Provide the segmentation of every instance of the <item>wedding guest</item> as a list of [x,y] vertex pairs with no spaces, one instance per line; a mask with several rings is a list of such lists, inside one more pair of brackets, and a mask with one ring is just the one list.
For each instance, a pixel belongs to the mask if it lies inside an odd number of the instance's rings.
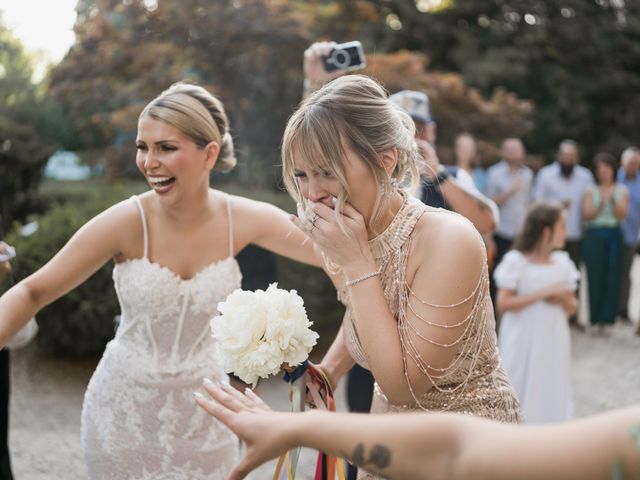
[[454,149],[455,165],[469,174],[473,180],[475,187],[484,194],[486,192],[487,184],[486,171],[479,165],[477,145],[475,138],[469,133],[464,132],[457,135],[454,141]]
[[[457,167],[467,173],[474,183],[476,189],[485,196],[487,187],[487,172],[479,164],[477,146],[475,139],[470,133],[462,133],[457,135],[454,144],[454,149],[455,163]],[[493,238],[494,228],[490,231],[481,233],[487,249],[487,257],[490,271],[493,271],[496,253],[496,245]],[[499,219],[499,213],[497,205],[491,200],[491,205],[494,212],[495,220]]]
[[314,448],[334,456],[342,457],[385,478],[409,480],[443,479],[452,480],[511,480],[515,478],[531,480],[561,479],[566,480],[590,480],[634,478],[640,470],[640,406],[633,406],[553,426],[513,426],[461,414],[443,413],[415,413],[396,416],[331,413],[315,410],[299,413],[272,412],[268,406],[248,388],[244,394],[224,386],[217,386],[205,383],[206,396],[199,392],[195,393],[197,403],[211,415],[226,425],[242,439],[246,446],[243,458],[235,467],[228,480],[242,480],[255,468],[297,446]]
[[574,264],[580,266],[582,260],[581,255],[583,230],[582,219],[582,202],[585,190],[594,183],[593,176],[589,170],[579,164],[579,153],[577,144],[572,140],[567,139],[560,143],[556,157],[556,161],[542,168],[536,175],[533,196],[535,200],[542,200],[559,202],[567,209],[567,236],[565,248]]
[[[283,174],[288,191],[303,207],[304,213],[292,219],[312,240],[347,309],[341,330],[319,366],[334,387],[355,362],[371,371],[376,381],[371,412],[459,411],[507,422],[520,422],[520,407],[506,375],[500,366],[494,330],[494,320],[488,294],[488,277],[484,246],[478,232],[467,219],[452,212],[428,207],[399,187],[410,180],[417,181],[417,149],[414,124],[410,117],[390,102],[382,86],[366,76],[350,75],[337,78],[306,98],[288,122],[283,139]],[[360,478],[376,478],[362,471]]]
[[[582,216],[582,203],[585,189],[593,184],[593,176],[589,170],[579,164],[579,153],[577,144],[573,140],[567,139],[560,143],[556,157],[556,161],[542,168],[536,175],[533,194],[533,199],[559,202],[567,209],[567,237],[564,248],[576,266],[580,268],[582,260],[581,256],[583,231]],[[574,328],[583,329],[576,315],[571,315],[569,321]]]
[[540,202],[532,205],[526,216],[524,224],[514,242],[513,249],[504,256],[494,273],[497,287],[497,301],[498,313],[502,315],[499,337],[499,349],[504,367],[512,382],[521,405],[525,423],[546,423],[566,421],[572,417],[571,366],[571,342],[567,316],[575,313],[577,306],[576,290],[579,272],[567,253],[559,250],[563,248],[566,236],[566,212],[559,203]]
[[289,220],[287,214],[274,206],[210,189],[210,172],[231,170],[236,162],[227,118],[222,103],[201,87],[178,82],[146,105],[138,120],[136,165],[150,186],[150,191],[116,204],[84,225],[51,261],[0,297],[0,346],[6,343],[36,312],[82,283],[105,263],[113,259],[115,288],[122,308],[121,321],[88,385],[82,412],[81,441],[89,479],[189,478],[194,479],[224,478],[239,458],[237,438],[221,424],[210,424],[205,413],[192,407],[191,393],[207,375],[219,381],[228,379],[216,358],[209,320],[218,313],[216,305],[242,284],[235,254],[251,243],[300,261],[317,264],[310,242]]
[[[457,212],[469,219],[482,234],[492,233],[497,223],[497,207],[476,188],[470,175],[465,171],[454,166],[447,167],[441,164],[434,148],[437,138],[437,124],[432,113],[428,96],[423,92],[408,90],[402,90],[390,96],[391,101],[410,115],[415,124],[415,139],[425,162],[421,162],[420,173],[422,180],[417,196],[430,206],[444,208]],[[316,42],[305,51],[303,66],[305,77],[305,97],[332,80],[346,74],[344,70],[325,71],[322,60],[334,47],[336,42]]]
[[[13,476],[11,467],[8,437],[9,419],[10,379],[10,351],[6,348],[0,349],[0,478],[4,480],[12,480]],[[0,261],[0,293],[4,292],[6,280],[11,272],[11,265],[9,261]],[[0,240],[0,255],[4,255],[8,253],[7,245]]]
[[[629,205],[628,212],[622,225],[624,241],[624,254],[619,312],[620,317],[625,321],[629,322],[628,306],[631,281],[631,267],[640,243],[640,176],[638,172],[640,165],[640,149],[633,147],[629,147],[623,151],[621,158],[621,167],[618,171],[617,178],[619,183],[626,186],[629,192]],[[640,335],[640,321],[636,332]]]
[[420,173],[421,181],[416,196],[422,200],[428,206],[447,209],[459,213],[471,221],[481,234],[486,235],[493,233],[497,224],[498,214],[498,209],[494,202],[483,195],[477,188],[471,175],[465,170],[454,165],[442,165],[435,149],[436,135],[437,130],[432,115],[428,96],[422,92],[407,90],[403,90],[390,96],[390,100],[410,115],[414,122],[416,129],[415,137],[423,162],[420,163]]
[[595,155],[593,162],[597,184],[588,188],[585,192],[582,211],[585,224],[585,233],[583,243],[583,255],[587,273],[590,319],[591,325],[598,328],[598,333],[607,334],[606,328],[612,325],[615,321],[619,306],[624,252],[624,242],[621,226],[626,216],[629,203],[629,192],[624,185],[616,181],[617,163],[612,155],[602,152]]
[[[419,188],[415,195],[431,207],[446,208],[457,212],[468,218],[480,232],[489,235],[493,232],[497,221],[497,207],[476,189],[471,178],[462,170],[455,167],[446,167],[441,164],[433,146],[436,142],[437,126],[432,113],[427,95],[422,92],[403,90],[391,96],[390,100],[408,114],[414,122],[415,138],[422,157]],[[335,42],[315,42],[304,52],[305,97],[317,90],[330,81],[345,74],[342,70],[326,72],[323,67],[322,57],[328,54],[335,45]],[[351,411],[370,411],[373,388],[373,377],[368,370],[357,364],[348,372],[347,385],[347,400]],[[355,473],[352,468],[349,473],[349,478],[355,478]]]
[[[521,227],[525,217],[527,209],[530,203],[533,172],[523,163],[525,158],[525,150],[522,141],[518,138],[508,138],[503,141],[501,148],[501,161],[489,168],[487,174],[487,195],[498,205],[500,218],[494,237],[496,249],[494,265],[499,264],[506,252],[510,250],[514,239]],[[495,308],[495,278],[491,285],[492,297]]]

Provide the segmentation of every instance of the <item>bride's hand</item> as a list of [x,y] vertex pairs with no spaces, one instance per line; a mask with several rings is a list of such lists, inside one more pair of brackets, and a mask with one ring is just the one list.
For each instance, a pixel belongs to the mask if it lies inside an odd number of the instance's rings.
[[374,264],[373,259],[368,243],[367,229],[363,216],[349,204],[345,204],[342,210],[339,214],[347,232],[343,231],[337,221],[335,210],[322,203],[308,202],[308,208],[304,216],[294,217],[294,223],[311,237],[319,248],[335,263],[339,265],[346,274],[352,271],[358,271],[366,265],[365,270]]
[[251,390],[247,388],[244,394],[228,385],[205,382],[203,386],[209,397],[198,392],[194,393],[197,404],[214,417],[225,425],[245,443],[246,449],[244,456],[229,475],[228,480],[239,480],[245,478],[249,473],[260,465],[282,454],[294,446],[289,434],[290,428],[295,419],[291,414],[273,412],[269,406],[265,403]]

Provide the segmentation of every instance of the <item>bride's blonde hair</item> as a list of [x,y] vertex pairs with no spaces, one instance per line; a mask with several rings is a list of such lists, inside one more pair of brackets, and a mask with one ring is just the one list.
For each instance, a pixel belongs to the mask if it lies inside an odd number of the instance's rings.
[[[344,144],[348,145],[368,166],[380,188],[374,205],[369,227],[376,224],[385,208],[390,196],[383,193],[392,191],[392,185],[410,184],[414,188],[418,179],[417,163],[420,158],[414,138],[415,128],[413,120],[403,111],[389,101],[387,93],[382,86],[372,79],[362,75],[347,75],[330,82],[307,98],[289,120],[283,137],[282,156],[284,183],[289,193],[299,202],[304,202],[295,177],[294,157],[301,157],[312,169],[329,173],[340,182],[341,192],[337,198],[336,213],[340,212],[350,196],[344,168],[345,151]],[[382,152],[397,149],[397,164],[390,177],[385,170],[381,156]]]
[[156,120],[162,121],[176,128],[193,140],[199,148],[203,148],[209,143],[215,140],[220,146],[220,151],[214,169],[216,171],[228,172],[233,169],[237,162],[234,151],[233,141],[229,131],[229,122],[222,102],[200,86],[179,81],[171,86],[148,104],[140,114],[140,118],[147,116]]

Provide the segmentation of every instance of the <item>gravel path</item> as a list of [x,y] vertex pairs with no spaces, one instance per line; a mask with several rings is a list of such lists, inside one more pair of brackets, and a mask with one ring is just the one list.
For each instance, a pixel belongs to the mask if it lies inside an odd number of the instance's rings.
[[[97,360],[72,360],[43,354],[31,346],[12,353],[12,386],[10,434],[13,467],[16,480],[81,480],[85,478],[79,443],[80,414],[84,390],[96,365]],[[633,335],[633,326],[617,324],[609,337],[596,337],[584,332],[572,331],[573,379],[575,414],[579,417],[618,407],[640,402],[640,337]],[[288,406],[286,386],[277,378],[260,385],[260,395],[277,410],[286,410]],[[640,262],[636,262],[634,269],[635,287],[630,312],[640,312]],[[299,472],[310,472],[313,467],[313,453],[306,452]],[[253,479],[269,478],[273,471],[273,465],[266,465],[254,474]],[[345,410],[344,397],[338,396],[338,408]],[[310,474],[297,476],[302,480],[311,478]],[[339,394],[344,393],[344,388],[339,388]]]

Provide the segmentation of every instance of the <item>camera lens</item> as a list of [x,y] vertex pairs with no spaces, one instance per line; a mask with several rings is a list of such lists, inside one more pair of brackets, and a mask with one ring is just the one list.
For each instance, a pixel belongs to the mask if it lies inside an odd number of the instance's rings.
[[338,68],[342,69],[349,66],[351,60],[350,56],[346,50],[335,50],[332,56],[334,65]]

